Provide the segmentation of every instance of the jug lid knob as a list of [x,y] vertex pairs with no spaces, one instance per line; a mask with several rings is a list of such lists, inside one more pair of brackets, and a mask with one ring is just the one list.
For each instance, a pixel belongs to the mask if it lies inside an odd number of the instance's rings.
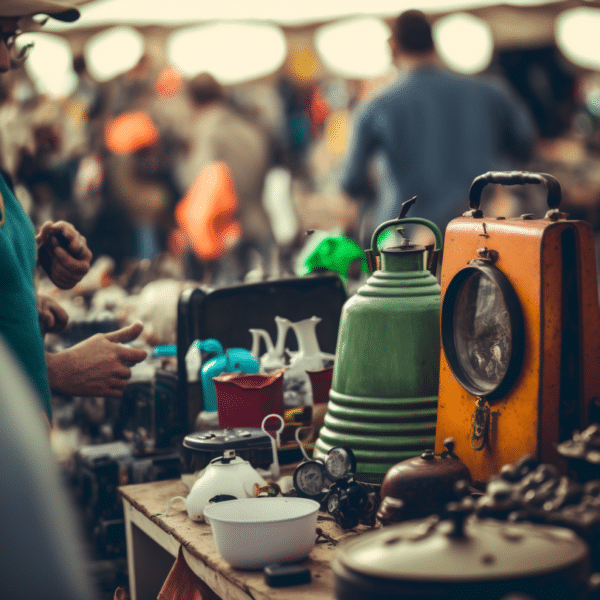
[[235,450],[229,449],[224,451],[223,456],[215,458],[211,462],[211,464],[218,463],[224,464],[228,464],[236,459],[236,455]]
[[424,245],[413,244],[406,238],[404,238],[399,246],[389,246],[381,249],[380,252],[386,254],[398,254],[423,252],[423,253],[427,251],[427,249]]

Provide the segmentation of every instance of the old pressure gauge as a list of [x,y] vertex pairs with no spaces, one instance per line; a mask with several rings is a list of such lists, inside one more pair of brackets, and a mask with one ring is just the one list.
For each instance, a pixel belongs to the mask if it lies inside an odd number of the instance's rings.
[[328,453],[324,463],[325,473],[329,480],[333,482],[337,481],[356,471],[356,459],[351,449],[343,447],[333,447]]
[[514,382],[521,368],[523,352],[523,319],[517,296],[505,275],[488,260],[478,259],[469,262],[466,267],[457,272],[449,284],[443,301],[441,316],[442,344],[449,366],[459,383],[469,392],[475,396],[491,400],[503,397]]
[[324,496],[325,478],[323,463],[318,460],[310,460],[302,463],[296,467],[293,477],[294,488],[296,489],[298,496],[313,499],[317,499]]
[[324,498],[330,485],[347,477],[354,474],[356,470],[356,459],[351,449],[344,447],[335,447],[330,449],[323,461],[319,459],[306,461],[296,467],[293,478],[294,486],[299,496],[320,500]]

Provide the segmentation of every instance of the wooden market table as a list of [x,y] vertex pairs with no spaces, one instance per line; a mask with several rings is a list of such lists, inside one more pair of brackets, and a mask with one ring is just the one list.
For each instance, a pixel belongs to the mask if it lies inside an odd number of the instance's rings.
[[[234,569],[224,560],[216,550],[210,525],[194,522],[189,518],[182,501],[172,503],[168,517],[166,511],[168,500],[175,496],[187,496],[189,490],[180,479],[123,486],[119,488],[123,502],[126,530],[128,570],[131,600],[155,600],[181,548],[183,556],[189,568],[223,600],[299,600],[314,599],[333,600],[333,575],[329,564],[336,549],[334,544],[320,539],[303,564],[310,568],[312,577],[311,584],[271,589],[266,583],[262,571],[245,571]],[[361,525],[352,530],[344,531],[325,513],[319,513],[318,525],[326,533],[338,541],[352,537],[369,530],[369,526]]]

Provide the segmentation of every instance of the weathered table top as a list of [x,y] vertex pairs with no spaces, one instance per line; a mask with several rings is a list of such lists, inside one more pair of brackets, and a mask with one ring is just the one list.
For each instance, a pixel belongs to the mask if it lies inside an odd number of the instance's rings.
[[[262,571],[243,571],[232,568],[216,550],[210,525],[195,522],[189,519],[182,501],[172,503],[167,517],[166,513],[168,500],[175,496],[187,496],[189,490],[180,479],[123,486],[119,488],[122,497],[134,508],[183,546],[185,556],[192,569],[198,574],[198,569],[192,563],[197,563],[204,576],[200,575],[223,600],[243,597],[264,600],[280,600],[333,599],[333,576],[330,566],[330,562],[335,552],[335,545],[320,538],[304,563],[311,570],[312,580],[310,584],[272,589],[266,584]],[[364,524],[350,530],[344,530],[336,524],[328,514],[319,512],[318,525],[327,534],[339,541],[349,539],[372,529]],[[215,573],[221,576],[210,577]]]

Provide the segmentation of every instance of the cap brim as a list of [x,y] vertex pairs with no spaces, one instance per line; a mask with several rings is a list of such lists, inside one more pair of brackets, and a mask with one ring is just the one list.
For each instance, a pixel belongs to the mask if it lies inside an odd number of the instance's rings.
[[65,22],[74,22],[80,17],[80,13],[78,9],[73,8],[59,13],[55,13],[48,15],[53,18]]
[[39,14],[43,14],[64,22],[74,22],[79,18],[80,12],[74,5],[52,0],[2,0],[0,3],[0,17],[15,18],[27,17]]

